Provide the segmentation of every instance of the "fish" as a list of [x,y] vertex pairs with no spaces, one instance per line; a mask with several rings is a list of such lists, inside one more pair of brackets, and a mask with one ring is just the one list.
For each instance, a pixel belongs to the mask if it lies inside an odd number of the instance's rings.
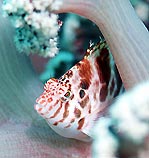
[[120,93],[123,85],[120,77],[116,67],[114,61],[113,57],[105,40],[101,40],[96,44],[90,44],[88,49],[86,51],[84,58],[76,64],[70,69],[62,76],[58,79],[54,78],[49,79],[44,86],[44,91],[36,101],[35,108],[38,114],[46,120],[49,125],[55,132],[64,137],[69,138],[73,138],[82,141],[88,142],[92,140],[92,130],[97,120],[105,116],[107,109],[115,97],[117,97]]

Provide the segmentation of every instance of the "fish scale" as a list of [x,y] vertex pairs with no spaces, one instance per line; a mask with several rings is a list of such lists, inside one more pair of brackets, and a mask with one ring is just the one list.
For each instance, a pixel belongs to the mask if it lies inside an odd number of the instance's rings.
[[75,65],[69,70],[59,79],[52,78],[48,80],[44,87],[44,91],[41,95],[36,101],[37,103],[35,106],[36,111],[44,118],[52,129],[60,135],[68,138],[72,138],[84,141],[91,141],[91,132],[93,127],[97,120],[104,116],[107,108],[111,102],[120,92],[122,85],[121,80],[115,66],[113,58],[105,41],[101,40],[98,44],[90,46],[87,50],[85,55],[83,59]]

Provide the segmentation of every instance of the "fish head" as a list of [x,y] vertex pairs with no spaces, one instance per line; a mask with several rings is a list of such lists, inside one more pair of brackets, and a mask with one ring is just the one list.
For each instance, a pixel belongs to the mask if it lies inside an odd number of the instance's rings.
[[82,129],[83,125],[85,125],[85,121],[86,111],[89,111],[87,106],[86,105],[90,106],[89,102],[90,102],[87,89],[89,85],[79,76],[80,65],[83,64],[82,62],[78,65],[76,65],[66,72],[62,77],[58,79],[52,78],[48,80],[44,87],[44,91],[36,101],[37,103],[35,106],[35,110],[47,121],[51,128],[59,134],[65,137],[78,139],[80,140],[87,141],[91,139],[85,134],[80,130]]

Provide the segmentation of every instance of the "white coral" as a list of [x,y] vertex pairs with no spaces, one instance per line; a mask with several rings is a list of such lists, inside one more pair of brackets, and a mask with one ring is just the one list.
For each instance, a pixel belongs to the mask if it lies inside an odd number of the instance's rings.
[[115,136],[111,133],[109,131],[109,127],[110,127],[112,123],[110,119],[108,118],[100,118],[100,121],[99,121],[94,129],[93,135],[92,135],[94,139],[94,142],[92,147],[93,149],[93,157],[96,158],[115,158],[115,154],[117,150],[119,143]]
[[117,120],[117,128],[121,130],[125,135],[134,141],[139,143],[140,142],[141,142],[144,137],[147,136],[147,135],[149,131],[149,82],[148,82],[140,84],[131,91],[126,93],[118,99],[116,103],[114,104],[110,110],[110,113],[112,117],[112,119]]
[[53,57],[58,52],[57,43],[57,37],[60,26],[58,24],[58,15],[49,12],[49,10],[54,10],[58,9],[58,8],[62,2],[63,1],[55,0],[31,0],[33,1],[27,0],[5,0],[3,7],[3,9],[8,16],[10,16],[11,20],[14,25],[16,29],[15,43],[19,51],[28,53],[29,55],[29,52],[34,53],[38,53],[43,56],[47,57],[48,56]]
[[[109,113],[108,118],[104,118],[100,119],[99,120],[94,130],[93,135],[94,140],[95,140],[93,144],[93,156],[95,157],[102,158],[104,154],[105,155],[109,153],[108,158],[113,158],[117,149],[118,149],[118,143],[119,137],[124,137],[122,138],[128,140],[136,144],[142,144],[145,140],[145,139],[149,134],[149,81],[136,86],[136,87],[120,96],[117,100],[111,107],[109,110]],[[104,145],[104,144],[108,144],[109,145]],[[129,149],[129,145],[128,143],[128,147]]]

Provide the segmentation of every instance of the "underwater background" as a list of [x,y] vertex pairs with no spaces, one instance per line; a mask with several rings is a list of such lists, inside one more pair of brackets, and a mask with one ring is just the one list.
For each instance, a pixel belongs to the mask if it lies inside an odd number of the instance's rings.
[[[119,154],[118,156],[126,158],[133,158],[137,152],[139,158],[148,158],[149,140],[148,134],[149,124],[148,118],[149,114],[148,104],[149,95],[148,91],[149,87],[149,83],[144,83],[140,86],[138,86],[119,98],[117,100],[111,108],[109,108],[109,112],[111,119],[104,117],[94,129],[93,136],[95,138],[95,142],[93,146],[88,143],[62,137],[54,132],[45,121],[36,112],[34,108],[35,100],[43,91],[43,84],[50,78],[59,78],[75,64],[82,59],[88,47],[94,43],[96,44],[103,36],[97,26],[83,17],[68,13],[59,15],[60,23],[63,22],[58,34],[58,45],[59,53],[54,58],[50,57],[45,58],[34,54],[30,54],[28,55],[18,52],[13,42],[14,32],[8,19],[2,16],[2,12],[0,9],[0,158],[24,158],[28,157],[43,158],[88,158],[92,157],[97,158],[104,152],[109,154],[100,157],[107,158],[108,155],[113,156],[118,150]],[[149,0],[130,0],[137,13],[147,28],[149,29]],[[81,90],[80,97],[84,97],[84,91]],[[69,100],[70,93],[69,90],[66,96]],[[77,117],[80,111],[76,111]],[[82,87],[86,88],[86,83]],[[38,9],[34,11],[38,13]],[[142,72],[138,76],[142,76]],[[133,153],[129,155],[129,151]],[[123,131],[118,130],[123,128]],[[121,148],[118,147],[122,144]],[[6,0],[7,3],[10,0]],[[145,145],[145,148],[141,148]]]

